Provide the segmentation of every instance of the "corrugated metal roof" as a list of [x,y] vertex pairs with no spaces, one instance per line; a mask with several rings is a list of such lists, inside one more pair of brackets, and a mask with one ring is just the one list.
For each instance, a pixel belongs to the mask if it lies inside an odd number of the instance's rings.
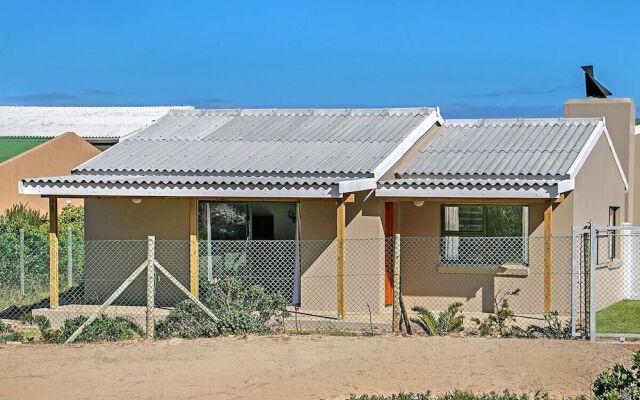
[[148,126],[165,115],[172,109],[190,109],[194,107],[186,106],[130,107],[41,107],[19,106],[0,106],[0,136],[9,137],[40,137],[47,138],[56,137],[68,132],[73,132],[84,138],[91,139],[117,139]]
[[159,121],[77,168],[75,173],[116,172],[145,173],[193,173],[204,172],[216,174],[235,173],[300,174],[350,174],[360,176],[371,176],[372,171],[406,137],[436,109],[427,108],[407,109],[255,110],[187,110],[173,111]]
[[437,128],[428,142],[410,159],[405,161],[400,170],[394,172],[402,178],[417,176],[433,179],[445,176],[450,180],[463,180],[471,175],[478,179],[503,179],[507,177],[516,177],[533,179],[540,177],[564,177],[601,119],[562,119],[447,120],[442,127]]

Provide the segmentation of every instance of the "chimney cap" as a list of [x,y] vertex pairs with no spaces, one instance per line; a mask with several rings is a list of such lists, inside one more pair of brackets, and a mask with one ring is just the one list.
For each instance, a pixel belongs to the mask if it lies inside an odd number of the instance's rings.
[[604,86],[595,79],[593,65],[585,65],[581,67],[585,74],[585,83],[586,95],[587,97],[602,98],[612,95],[612,93]]

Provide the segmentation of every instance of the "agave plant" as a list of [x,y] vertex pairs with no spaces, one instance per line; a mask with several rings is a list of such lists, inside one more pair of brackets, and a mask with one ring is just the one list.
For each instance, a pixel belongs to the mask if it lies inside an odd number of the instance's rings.
[[418,317],[414,318],[410,320],[418,325],[430,336],[438,336],[449,333],[455,332],[459,332],[463,330],[463,315],[459,313],[463,304],[457,301],[456,303],[450,304],[446,311],[439,312],[437,319],[432,312],[422,307],[416,306],[411,309],[418,313]]

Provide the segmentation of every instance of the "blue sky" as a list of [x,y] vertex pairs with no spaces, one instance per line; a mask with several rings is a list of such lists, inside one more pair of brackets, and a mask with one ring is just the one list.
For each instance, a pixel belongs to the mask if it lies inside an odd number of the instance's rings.
[[190,104],[200,107],[311,107],[440,106],[445,117],[560,116],[563,100],[584,96],[581,64],[595,64],[596,77],[617,96],[640,98],[640,1],[430,1],[236,1],[152,1],[92,1],[18,2],[6,0],[0,10],[0,104],[39,105],[133,105]]

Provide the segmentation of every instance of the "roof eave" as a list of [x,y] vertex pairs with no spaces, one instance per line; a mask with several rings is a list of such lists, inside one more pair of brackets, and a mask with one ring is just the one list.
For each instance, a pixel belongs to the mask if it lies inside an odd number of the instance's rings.
[[293,187],[276,185],[249,185],[245,186],[211,185],[188,186],[184,185],[167,185],[163,186],[151,185],[66,185],[47,183],[19,181],[19,194],[66,197],[201,197],[248,198],[337,198],[341,197],[337,184],[329,185],[314,185]]
[[575,183],[573,179],[568,179],[552,184],[530,185],[515,188],[511,187],[499,187],[486,185],[446,186],[427,185],[417,186],[390,186],[377,188],[375,193],[377,197],[402,197],[413,198],[417,197],[434,198],[463,198],[512,199],[516,198],[521,199],[552,199],[559,198],[561,194],[568,192],[574,189]]

